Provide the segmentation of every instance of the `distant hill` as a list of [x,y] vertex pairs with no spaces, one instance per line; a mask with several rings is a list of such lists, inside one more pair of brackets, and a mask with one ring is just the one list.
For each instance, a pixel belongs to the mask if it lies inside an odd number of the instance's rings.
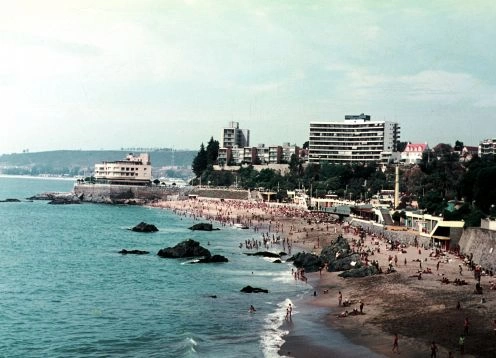
[[[0,155],[0,171],[6,174],[29,174],[33,175],[42,174],[57,174],[80,175],[85,171],[92,172],[95,164],[104,161],[112,161],[124,159],[129,152],[122,150],[100,150],[96,151],[74,150],[58,150],[56,151],[6,154]],[[190,169],[194,156],[198,153],[195,151],[181,150],[181,151],[166,150],[161,150],[149,151],[153,169],[157,168],[174,166],[186,168]]]

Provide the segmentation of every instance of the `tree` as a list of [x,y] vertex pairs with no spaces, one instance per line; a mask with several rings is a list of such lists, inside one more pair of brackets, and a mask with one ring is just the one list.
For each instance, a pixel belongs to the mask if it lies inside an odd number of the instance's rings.
[[211,137],[207,145],[206,151],[207,161],[207,165],[212,165],[216,163],[218,157],[219,151],[219,142],[215,140]]
[[208,161],[207,157],[207,153],[205,149],[203,142],[198,153],[193,160],[192,167],[193,172],[194,172],[197,177],[200,177],[207,167]]
[[408,142],[404,142],[398,141],[396,143],[396,151],[399,152],[403,152],[408,144]]
[[454,151],[461,152],[463,150],[464,144],[464,143],[458,140],[456,140],[454,147]]

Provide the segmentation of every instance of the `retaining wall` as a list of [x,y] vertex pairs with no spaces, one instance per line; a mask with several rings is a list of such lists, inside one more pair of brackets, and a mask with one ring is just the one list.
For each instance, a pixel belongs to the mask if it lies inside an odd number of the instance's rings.
[[483,268],[492,270],[494,273],[496,270],[496,231],[478,228],[466,228],[459,243],[461,252],[466,255],[473,254],[473,262],[482,266]]
[[86,202],[109,203],[126,200],[142,200],[146,201],[159,200],[166,200],[172,196],[176,197],[181,194],[181,190],[177,188],[173,188],[160,186],[138,186],[120,185],[98,184],[76,184],[74,188],[74,193],[84,201]]

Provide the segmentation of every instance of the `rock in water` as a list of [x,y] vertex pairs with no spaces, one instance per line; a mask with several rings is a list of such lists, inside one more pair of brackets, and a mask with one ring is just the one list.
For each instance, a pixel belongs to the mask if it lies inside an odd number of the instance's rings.
[[199,242],[190,239],[185,241],[184,241],[171,248],[172,247],[165,248],[158,251],[157,255],[164,258],[179,258],[202,257],[208,257],[212,255],[209,250],[200,246]]
[[259,251],[261,252],[251,253],[245,253],[245,255],[250,256],[260,256],[272,258],[280,258],[280,255],[276,253],[265,251]]
[[219,230],[218,228],[214,229],[211,223],[199,223],[190,227],[189,229],[195,231],[195,230],[200,231],[208,231]]
[[267,293],[270,292],[266,289],[259,288],[248,286],[246,286],[240,290],[240,292],[249,293]]
[[155,225],[151,224],[148,224],[144,222],[141,222],[141,223],[132,228],[131,230],[137,232],[157,232],[158,230],[158,229]]
[[117,253],[119,253],[124,255],[129,254],[142,255],[150,253],[148,251],[138,250],[130,250],[122,249],[122,250]]
[[223,263],[228,262],[228,259],[225,257],[221,255],[216,255],[210,256],[200,259],[196,262],[191,262],[194,263]]
[[314,254],[308,253],[300,252],[291,257],[288,261],[293,261],[294,266],[298,268],[303,268],[307,272],[314,272],[318,271],[323,265],[323,260],[318,256]]

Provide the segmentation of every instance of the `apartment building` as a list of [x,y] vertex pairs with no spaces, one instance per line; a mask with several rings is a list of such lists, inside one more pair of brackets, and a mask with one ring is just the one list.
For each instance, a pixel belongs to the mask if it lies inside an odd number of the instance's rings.
[[486,155],[496,155],[496,138],[492,138],[494,139],[486,139],[480,142],[479,147],[479,157],[482,157]]
[[246,129],[239,129],[239,122],[230,121],[227,127],[223,128],[222,131],[220,147],[225,148],[238,146],[239,147],[248,147],[250,144],[250,130]]
[[310,125],[308,158],[310,163],[328,162],[333,163],[353,163],[374,162],[387,163],[391,161],[396,150],[396,146],[400,136],[400,127],[398,123],[385,121],[372,121],[370,115],[362,114],[358,115],[346,115],[344,121],[339,121],[311,122]]

